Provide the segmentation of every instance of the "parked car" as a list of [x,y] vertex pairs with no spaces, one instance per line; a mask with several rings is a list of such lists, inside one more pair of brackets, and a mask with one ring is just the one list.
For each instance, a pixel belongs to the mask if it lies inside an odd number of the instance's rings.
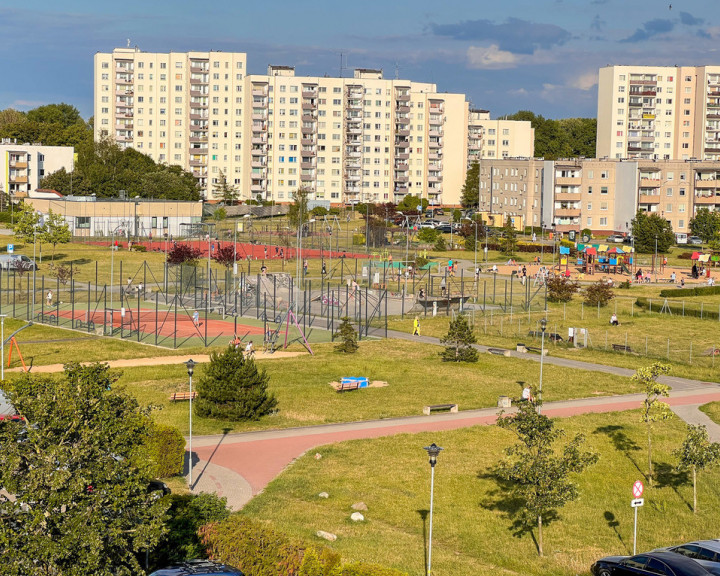
[[697,560],[704,560],[719,563],[720,569],[720,541],[716,540],[699,540],[680,545],[663,548],[658,548],[653,552],[667,551],[676,553]]
[[623,243],[628,244],[632,244],[634,240],[634,238],[630,235],[623,237]]
[[34,260],[24,255],[6,254],[4,255],[0,255],[0,268],[7,270],[15,270],[21,267],[27,270],[38,270],[38,265]]
[[437,230],[444,233],[450,233],[456,229],[451,223],[447,222],[443,222],[443,223],[437,225],[435,228]]
[[669,576],[706,576],[714,573],[698,562],[680,554],[664,551],[662,552],[651,552],[630,556],[609,556],[598,560],[591,567],[591,575],[596,576],[623,576],[657,574]]
[[607,242],[612,243],[621,243],[624,241],[624,237],[622,235],[618,234],[613,234],[615,235],[610,235],[606,240]]
[[690,236],[688,239],[688,243],[694,245],[702,245],[703,241],[700,237],[696,236]]
[[439,222],[441,221],[436,220],[427,220],[420,222],[419,227],[420,228],[434,228],[441,223]]
[[158,570],[152,573],[150,576],[237,576],[243,576],[243,573],[239,570],[230,566],[206,560],[193,560]]

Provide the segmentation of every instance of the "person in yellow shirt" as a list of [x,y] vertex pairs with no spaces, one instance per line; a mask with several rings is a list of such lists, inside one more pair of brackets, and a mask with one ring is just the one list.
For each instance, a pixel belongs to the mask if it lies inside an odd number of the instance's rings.
[[419,329],[420,331],[420,326],[419,317],[416,316],[413,323],[413,335],[417,335],[419,336],[420,334]]

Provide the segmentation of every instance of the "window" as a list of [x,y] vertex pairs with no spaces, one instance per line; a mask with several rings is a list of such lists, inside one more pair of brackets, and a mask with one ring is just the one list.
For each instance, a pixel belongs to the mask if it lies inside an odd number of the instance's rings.
[[602,217],[598,220],[600,220],[600,226],[607,226],[607,217]]
[[88,217],[76,217],[76,229],[90,229],[90,225],[91,217],[87,216]]
[[608,187],[603,186],[602,188],[601,186],[601,194],[607,194],[608,192]]

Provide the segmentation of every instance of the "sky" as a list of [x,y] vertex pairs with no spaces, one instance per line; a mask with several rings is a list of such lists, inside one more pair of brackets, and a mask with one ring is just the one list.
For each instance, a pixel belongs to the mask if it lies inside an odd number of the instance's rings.
[[487,109],[493,118],[528,109],[547,118],[596,117],[598,68],[608,65],[719,65],[720,13],[717,0],[508,0],[491,2],[474,0],[376,0],[352,1],[306,0],[302,2],[286,0],[125,0],[118,2],[79,0],[30,0],[10,6],[0,2],[0,108],[27,110],[43,104],[65,102],[76,106],[86,119],[92,115],[94,54],[129,44],[147,52],[228,50],[247,53],[248,73],[265,74],[268,64],[295,66],[297,75],[351,76],[354,68],[382,68],[386,77],[436,83],[439,92],[465,93],[473,108]]

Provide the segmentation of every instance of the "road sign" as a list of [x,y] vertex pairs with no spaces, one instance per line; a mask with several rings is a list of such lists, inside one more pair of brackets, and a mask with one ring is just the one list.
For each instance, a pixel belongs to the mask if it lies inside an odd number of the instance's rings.
[[633,484],[632,491],[633,495],[636,499],[641,497],[644,491],[644,487],[643,483],[639,480]]
[[7,247],[7,252],[9,253],[13,253],[14,251],[14,244],[8,244]]
[[631,507],[635,508],[640,507],[644,505],[644,499],[642,498],[638,498],[631,501]]

